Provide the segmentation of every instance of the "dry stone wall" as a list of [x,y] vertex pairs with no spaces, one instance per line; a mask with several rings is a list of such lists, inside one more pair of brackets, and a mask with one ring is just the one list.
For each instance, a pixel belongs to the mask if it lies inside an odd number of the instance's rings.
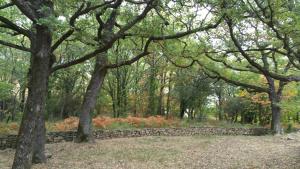
[[[97,139],[104,139],[119,138],[132,137],[155,136],[183,136],[206,135],[241,135],[256,136],[265,135],[271,133],[269,129],[263,128],[227,128],[205,127],[194,127],[190,128],[152,128],[132,129],[110,130],[98,130],[94,131],[94,137]],[[47,132],[47,143],[55,143],[65,141],[73,141],[76,136],[76,131],[68,131],[64,132]],[[12,148],[16,148],[17,139],[17,135],[5,135],[0,137],[0,149]]]

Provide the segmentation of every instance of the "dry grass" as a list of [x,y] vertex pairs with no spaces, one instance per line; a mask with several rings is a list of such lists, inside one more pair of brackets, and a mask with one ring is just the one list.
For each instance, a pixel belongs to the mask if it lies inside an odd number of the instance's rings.
[[0,134],[17,134],[18,129],[19,131],[19,127],[18,123],[15,123],[15,122],[7,124],[7,123],[0,122]]
[[[92,121],[95,128],[110,128],[119,127],[124,128],[124,126],[131,127],[160,127],[173,126],[175,125],[179,122],[174,120],[168,119],[163,118],[165,117],[159,116],[151,116],[146,118],[138,117],[134,117],[130,116],[125,118],[118,118],[104,117],[100,116],[99,117],[95,117]],[[63,121],[55,123],[53,128],[57,131],[59,131],[76,130],[79,120],[77,117],[69,117]]]
[[[53,155],[51,159],[49,159],[47,164],[34,165],[33,169],[64,169],[68,168],[77,169],[114,169],[118,168],[131,169],[157,169],[162,168],[183,169],[212,169],[216,168],[225,169],[259,169],[300,169],[300,134],[292,136],[294,140],[288,140],[286,136],[262,136],[258,137],[248,136],[216,136],[170,137],[155,137],[127,138],[107,140],[97,140],[96,144],[59,143],[47,145],[47,151]],[[10,168],[12,161],[14,150],[5,150],[0,152],[0,169]]]

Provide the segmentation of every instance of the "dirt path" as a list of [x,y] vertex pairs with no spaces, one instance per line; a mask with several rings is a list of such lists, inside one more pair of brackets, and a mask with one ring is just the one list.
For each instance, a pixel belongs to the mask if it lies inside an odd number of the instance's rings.
[[[157,169],[161,168],[184,169],[239,169],[243,168],[250,169],[300,169],[300,134],[289,136],[261,136],[257,137],[251,136],[203,136],[181,137],[154,137],[132,138],[127,138],[107,140],[98,140],[96,144],[88,144],[62,143],[47,145],[47,149],[52,155],[47,164],[39,165],[35,165],[33,169],[74,169],[78,168],[83,169]],[[5,150],[0,152],[0,169],[10,168],[12,161],[14,150]]]

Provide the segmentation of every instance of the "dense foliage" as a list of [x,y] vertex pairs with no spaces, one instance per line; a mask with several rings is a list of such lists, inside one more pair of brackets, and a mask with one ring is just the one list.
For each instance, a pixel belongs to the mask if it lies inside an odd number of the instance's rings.
[[[248,0],[236,1],[196,0],[192,1],[152,0],[114,0],[86,1],[70,0],[64,1],[34,0],[0,0],[0,123],[20,122],[19,141],[13,168],[27,168],[31,166],[31,160],[35,163],[44,162],[46,158],[44,152],[46,121],[56,121],[76,116],[80,119],[74,125],[78,125],[77,142],[92,141],[92,127],[103,116],[119,119],[123,118],[148,117],[157,116],[158,124],[167,122],[163,119],[186,118],[199,121],[215,119],[234,123],[253,124],[270,127],[276,133],[282,133],[282,124],[290,127],[300,122],[300,90],[299,86],[300,76],[300,19],[299,14],[300,4],[299,0]],[[29,157],[33,152],[33,159]]]

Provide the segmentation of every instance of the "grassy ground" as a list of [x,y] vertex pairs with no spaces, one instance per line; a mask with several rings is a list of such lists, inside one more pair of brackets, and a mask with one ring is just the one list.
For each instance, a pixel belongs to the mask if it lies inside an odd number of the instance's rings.
[[[262,136],[258,137],[250,136],[206,136],[178,137],[155,137],[127,138],[107,140],[97,140],[95,144],[78,144],[69,142],[65,143],[51,144],[47,145],[47,152],[53,155],[46,164],[35,165],[33,169],[64,169],[68,168],[77,169],[114,169],[118,168],[131,169],[160,169],[158,168],[187,169],[197,168],[206,169],[212,169],[216,168],[225,169],[255,169],[259,168],[264,169],[300,169],[300,134],[295,134],[291,136]],[[0,169],[7,169],[11,167],[14,150],[5,150],[0,152]]]

